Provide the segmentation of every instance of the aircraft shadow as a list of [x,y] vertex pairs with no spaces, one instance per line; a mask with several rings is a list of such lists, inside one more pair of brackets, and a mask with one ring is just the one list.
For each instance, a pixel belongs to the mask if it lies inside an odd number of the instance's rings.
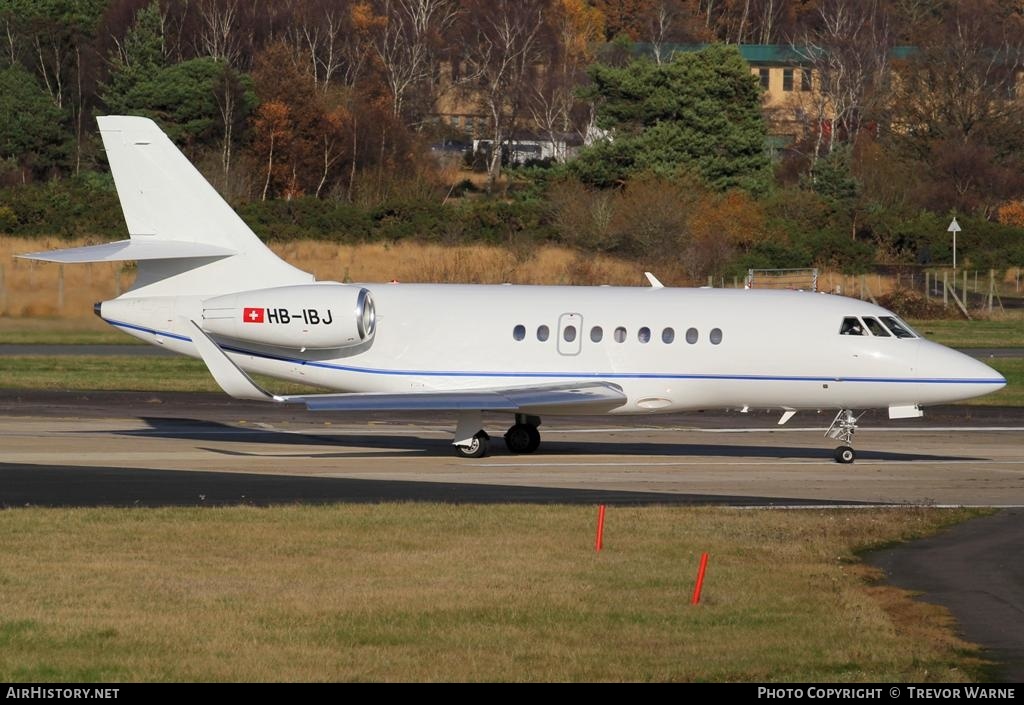
[[[180,418],[140,417],[150,428],[139,431],[129,430],[117,432],[124,435],[208,441],[237,442],[251,447],[260,444],[362,449],[348,451],[322,452],[272,453],[273,457],[290,458],[323,458],[450,457],[453,453],[449,440],[409,435],[385,434],[303,434],[252,427],[239,427],[219,422]],[[500,436],[494,436],[491,443],[491,457],[517,458],[522,460],[584,455],[639,456],[662,458],[710,457],[715,458],[752,458],[814,460],[830,460],[834,442],[824,440],[821,448],[779,445],[686,444],[679,443],[613,442],[594,440],[544,440],[539,453],[527,456],[513,455],[506,450]],[[882,451],[858,448],[858,459],[900,462],[918,461],[983,460],[977,457]],[[202,447],[206,451],[235,456],[262,457],[268,455],[253,449],[233,449]]]
[[699,494],[681,494],[588,489],[575,489],[477,484],[305,477],[216,472],[0,463],[0,508],[35,506],[63,507],[130,506],[147,507],[170,506],[209,506],[407,502],[440,502],[458,504],[520,503],[527,504],[589,504],[640,505],[663,504],[747,506],[784,505],[857,505],[863,502]]

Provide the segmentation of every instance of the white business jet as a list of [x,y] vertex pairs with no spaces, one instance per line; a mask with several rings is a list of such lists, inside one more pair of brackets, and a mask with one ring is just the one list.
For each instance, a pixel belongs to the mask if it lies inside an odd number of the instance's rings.
[[[921,406],[964,400],[1003,388],[1006,379],[983,363],[921,337],[890,311],[858,300],[812,292],[665,288],[650,274],[650,288],[321,283],[273,255],[152,121],[135,116],[99,117],[100,130],[131,239],[103,245],[24,255],[58,263],[136,261],[138,276],[131,290],[94,308],[107,323],[150,343],[203,360],[222,389],[235,398],[304,404],[313,411],[422,411],[451,413],[457,420],[453,444],[463,457],[480,457],[488,451],[489,436],[483,429],[482,412],[505,412],[515,417],[503,440],[511,453],[530,453],[538,449],[543,415],[647,414],[710,409],[779,409],[782,425],[800,410],[838,410],[827,435],[841,443],[834,456],[841,463],[853,462],[858,409],[885,408],[892,419],[922,416]],[[320,386],[337,393],[275,395],[255,384],[249,372]]]

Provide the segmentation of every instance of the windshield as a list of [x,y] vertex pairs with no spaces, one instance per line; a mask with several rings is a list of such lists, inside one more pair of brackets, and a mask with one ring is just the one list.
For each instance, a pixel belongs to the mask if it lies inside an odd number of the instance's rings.
[[913,338],[918,337],[912,329],[904,322],[892,316],[881,316],[881,320],[896,337],[901,338]]

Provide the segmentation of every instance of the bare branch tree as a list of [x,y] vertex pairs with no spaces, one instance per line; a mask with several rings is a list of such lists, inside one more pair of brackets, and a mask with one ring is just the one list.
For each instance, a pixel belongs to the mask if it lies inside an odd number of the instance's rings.
[[240,53],[239,38],[236,32],[236,26],[239,16],[238,8],[240,0],[200,0],[197,7],[201,23],[197,48],[200,54],[212,57],[218,61],[223,61],[232,66],[236,64]]
[[853,140],[867,118],[878,110],[884,92],[880,90],[889,80],[891,42],[887,22],[877,0],[854,2],[847,0],[825,0],[818,9],[819,28],[805,31],[791,47],[812,70],[813,90],[800,94],[804,100],[803,110],[811,122],[810,129],[814,131],[815,143],[811,158],[812,173],[819,157],[832,151],[838,139]]
[[384,71],[386,81],[392,96],[394,116],[402,117],[408,95],[411,89],[432,77],[437,35],[453,24],[459,10],[453,0],[382,0],[382,13],[384,20],[374,39],[373,45]]
[[543,58],[541,35],[545,27],[546,0],[476,0],[466,18],[463,36],[463,47],[467,72],[462,81],[463,88],[476,98],[488,115],[491,135],[491,151],[488,167],[487,191],[492,191],[500,174],[502,145],[513,129],[516,116],[522,109],[530,79],[539,67]]

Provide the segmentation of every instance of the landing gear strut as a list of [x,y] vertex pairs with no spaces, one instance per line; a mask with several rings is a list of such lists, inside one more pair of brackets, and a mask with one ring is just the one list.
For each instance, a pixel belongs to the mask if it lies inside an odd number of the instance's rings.
[[515,424],[508,429],[504,436],[506,446],[511,453],[518,454],[533,453],[539,446],[541,438],[537,428],[540,424],[540,417],[517,414]]
[[855,416],[853,411],[848,409],[840,409],[825,435],[838,441],[842,444],[834,450],[835,461],[842,464],[849,464],[854,462],[856,454],[852,446],[854,434],[856,430],[859,416]]

